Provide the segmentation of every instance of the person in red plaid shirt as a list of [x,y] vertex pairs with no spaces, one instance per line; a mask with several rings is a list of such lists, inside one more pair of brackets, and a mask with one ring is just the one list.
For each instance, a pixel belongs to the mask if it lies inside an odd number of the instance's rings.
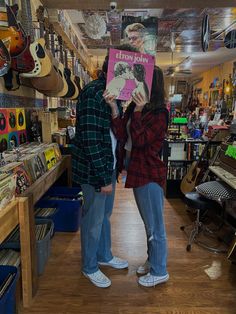
[[137,269],[137,274],[144,274],[138,280],[139,284],[146,287],[151,287],[167,281],[169,277],[166,266],[167,262],[167,244],[165,228],[163,216],[163,205],[164,201],[163,188],[165,184],[166,176],[166,168],[163,162],[160,158],[160,153],[162,148],[168,125],[168,112],[165,105],[164,92],[164,83],[163,74],[160,68],[155,66],[153,76],[152,89],[149,103],[147,103],[142,94],[138,93],[132,96],[132,101],[122,117],[120,116],[115,97],[106,91],[104,93],[104,97],[106,101],[110,106],[112,110],[113,124],[113,131],[116,137],[120,142],[120,153],[119,170],[122,171],[123,161],[123,156],[126,155],[127,175],[125,187],[133,189],[135,200],[146,229],[147,241],[147,251],[148,257],[145,263]]

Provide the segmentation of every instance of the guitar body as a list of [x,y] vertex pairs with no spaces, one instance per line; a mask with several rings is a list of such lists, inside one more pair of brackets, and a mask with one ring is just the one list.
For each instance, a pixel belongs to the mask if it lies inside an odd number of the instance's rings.
[[46,48],[46,46],[44,38],[40,38],[37,40],[38,44],[37,56],[40,62],[41,66],[41,72],[36,76],[39,77],[43,77],[48,75],[51,71],[52,65],[51,60],[50,53]]
[[[65,75],[64,69],[64,65],[60,62],[59,61],[58,70],[58,71],[61,77],[63,82],[63,86],[61,90],[55,95],[53,96],[58,97],[64,97],[68,92],[68,86],[67,81]],[[50,94],[46,94],[50,96]]]
[[197,161],[194,161],[189,169],[187,174],[184,177],[181,182],[180,189],[183,194],[185,194],[189,192],[193,191],[196,185],[197,180],[200,173],[201,169],[197,167]]
[[13,27],[9,27],[9,28],[2,30],[4,29],[0,29],[0,39],[3,40],[9,38],[10,38],[10,55],[13,57],[18,55],[24,51],[27,46],[27,38],[23,35],[21,31],[16,29]]
[[4,85],[6,89],[6,90],[10,91],[14,91],[18,89],[20,86],[19,74],[18,73],[14,71],[10,68],[7,73],[3,75],[4,81]]
[[1,8],[1,25],[5,25],[4,24],[7,20],[8,22],[9,27],[4,27],[0,28],[0,39],[4,41],[4,39],[9,39],[10,41],[10,45],[9,50],[12,57],[16,56],[23,52],[26,49],[27,45],[27,37],[20,23],[17,22],[15,14],[17,14],[18,6],[10,6],[6,5],[6,9]]
[[33,77],[31,78],[31,82],[32,86],[40,92],[44,94],[46,93],[44,92],[51,92],[55,94],[59,92],[63,87],[63,81],[58,71],[57,67],[57,63],[55,59],[51,56],[51,63],[52,65],[51,70],[49,74],[43,77]]
[[35,42],[31,43],[29,49],[32,56],[34,60],[35,66],[33,70],[29,72],[25,73],[21,73],[21,76],[24,77],[34,77],[40,74],[41,72],[41,64],[37,54],[38,50],[38,44],[36,40]]
[[52,65],[51,62],[49,54],[45,47],[45,41],[42,37],[30,45],[30,51],[34,57],[34,60],[36,64],[36,66],[34,70],[28,73],[25,73],[20,76],[24,77],[42,77],[46,76],[50,73]]
[[8,71],[11,65],[11,58],[9,52],[7,48],[2,40],[0,40],[0,76],[1,76],[5,75]]
[[74,95],[76,90],[75,89],[75,84],[72,82],[71,77],[71,72],[69,68],[64,68],[64,76],[65,76],[68,87],[68,91],[65,96],[62,97],[67,98],[71,98],[69,99],[73,98]]
[[22,53],[15,57],[12,57],[11,64],[11,68],[19,73],[25,73],[33,71],[35,68],[35,62],[33,56],[31,55],[30,48],[30,36],[28,36],[27,39],[27,44],[26,48]]
[[79,86],[78,88],[77,83],[75,75],[72,74],[71,77],[71,79],[73,83],[75,86],[75,92],[73,96],[71,98],[72,100],[76,100],[78,98],[79,94]]

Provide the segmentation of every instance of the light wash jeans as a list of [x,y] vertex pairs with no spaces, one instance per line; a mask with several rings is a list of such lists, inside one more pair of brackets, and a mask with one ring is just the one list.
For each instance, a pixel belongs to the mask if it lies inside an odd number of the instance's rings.
[[150,271],[151,274],[157,276],[163,276],[167,274],[166,264],[167,262],[167,244],[165,228],[163,216],[163,206],[164,202],[163,189],[156,183],[149,183],[145,185],[134,189],[133,189],[135,200],[141,216],[144,223],[147,237],[147,246],[148,260],[151,266]]
[[84,200],[84,204],[82,209],[81,230],[81,240],[82,262],[82,271],[88,274],[94,273],[99,269],[98,262],[106,262],[110,261],[113,257],[111,250],[111,236],[110,217],[112,213],[113,206],[115,193],[116,177],[116,172],[114,170],[112,180],[113,190],[112,194],[103,194],[95,191],[94,187],[88,184],[82,184],[81,186],[83,193]]

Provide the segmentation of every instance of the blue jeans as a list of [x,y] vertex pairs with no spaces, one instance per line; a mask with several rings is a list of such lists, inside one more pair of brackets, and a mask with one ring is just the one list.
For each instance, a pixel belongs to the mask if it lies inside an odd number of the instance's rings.
[[114,200],[115,192],[116,178],[116,174],[114,170],[112,180],[113,190],[112,194],[103,194],[95,191],[94,187],[88,184],[82,184],[81,186],[83,193],[84,200],[84,204],[82,209],[81,230],[81,240],[82,262],[82,271],[88,274],[95,273],[98,269],[98,262],[106,262],[110,261],[113,257],[111,250],[111,236],[110,217],[112,212]]
[[150,264],[150,274],[157,276],[163,276],[167,274],[166,264],[167,262],[167,242],[164,222],[163,215],[163,206],[164,202],[163,189],[156,183],[149,183],[145,185],[134,189],[133,189],[135,200],[141,216],[144,223],[147,237],[147,246],[148,260]]

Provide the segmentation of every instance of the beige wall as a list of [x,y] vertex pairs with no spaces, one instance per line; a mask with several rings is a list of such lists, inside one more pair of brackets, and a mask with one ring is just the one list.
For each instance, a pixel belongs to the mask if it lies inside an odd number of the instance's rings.
[[203,77],[203,81],[196,85],[197,88],[202,88],[203,92],[205,92],[209,90],[210,83],[217,77],[218,77],[220,82],[224,81],[223,80],[223,79],[227,79],[229,78],[229,74],[232,74],[233,64],[236,60],[235,58],[234,60],[226,62],[215,67],[205,72],[204,72],[197,76],[199,77]]
[[[232,74],[233,70],[233,64],[236,60],[236,59],[229,61],[212,68],[209,70],[198,75],[197,78],[203,78],[203,80],[199,83],[194,86],[194,89],[198,88],[200,89],[201,88],[202,89],[202,93],[199,98],[200,98],[200,103],[201,101],[205,107],[209,101],[204,100],[203,97],[204,93],[208,92],[210,91],[209,90],[210,85],[213,81],[215,78],[219,78],[219,82],[222,83],[225,78],[225,80],[229,79],[229,74]],[[208,93],[208,97],[209,97],[209,93]]]

